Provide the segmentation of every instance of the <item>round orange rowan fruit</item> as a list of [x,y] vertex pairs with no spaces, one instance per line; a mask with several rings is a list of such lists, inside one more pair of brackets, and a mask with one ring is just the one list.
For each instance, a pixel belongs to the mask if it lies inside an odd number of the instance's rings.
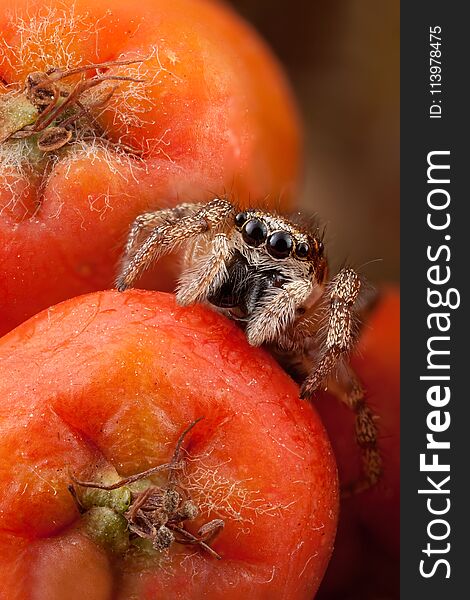
[[[170,294],[131,290],[122,294],[112,290],[74,298],[42,312],[3,337],[0,343],[0,579],[4,598],[45,600],[86,598],[90,600],[172,598],[312,600],[331,555],[337,519],[338,499],[336,466],[324,428],[311,404],[300,400],[298,387],[263,349],[249,347],[243,333],[230,321],[203,306],[178,307]],[[114,486],[114,490],[97,489],[99,485]]]
[[[136,4],[121,0],[77,0],[70,4],[57,0],[0,0],[0,276],[0,335],[42,309],[69,297],[111,286],[130,222],[140,213],[182,202],[206,201],[218,195],[233,195],[240,203],[262,201],[281,208],[289,208],[296,191],[300,158],[300,127],[292,95],[278,63],[256,33],[227,6],[208,0],[142,0]],[[149,284],[156,289],[172,289],[172,266],[168,264]]]

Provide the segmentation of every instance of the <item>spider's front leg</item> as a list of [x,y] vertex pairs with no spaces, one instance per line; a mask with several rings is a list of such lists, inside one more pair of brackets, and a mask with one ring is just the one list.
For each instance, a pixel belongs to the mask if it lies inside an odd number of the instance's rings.
[[297,281],[295,282],[286,284],[281,288],[273,287],[270,294],[265,302],[255,311],[253,316],[249,320],[246,330],[246,336],[250,345],[257,346],[267,343],[279,340],[287,328],[294,322],[297,308],[303,304],[309,296],[312,290],[312,285],[310,281]]
[[176,297],[179,304],[184,305],[188,305],[205,300],[210,294],[214,292],[225,282],[228,277],[228,273],[226,265],[233,254],[228,238],[223,232],[215,235],[211,242],[211,250],[208,256],[200,260],[191,268],[186,271],[179,280]]
[[358,298],[361,286],[361,282],[357,273],[349,268],[344,268],[332,279],[325,292],[328,304],[325,309],[327,325],[320,327],[317,338],[326,333],[325,340],[318,344],[320,349],[320,357],[315,369],[304,381],[301,390],[301,397],[306,398],[310,397],[335,368],[340,360],[350,352],[357,340],[358,329],[357,324],[357,318],[354,306]]
[[[147,213],[137,218],[132,227],[126,247],[122,268],[115,285],[120,292],[132,286],[143,270],[162,256],[171,252],[180,245],[194,238],[211,230],[217,231],[223,227],[227,219],[235,210],[232,204],[227,201],[219,199],[215,199],[204,205],[196,205],[194,210],[188,207],[192,205],[181,205],[172,209],[166,209],[152,213]],[[151,230],[145,239],[141,242],[140,235]]]
[[358,329],[357,301],[361,290],[361,282],[357,273],[349,268],[343,268],[331,282],[326,293],[328,300],[326,330],[319,329],[319,335],[327,334],[320,347],[320,358],[314,370],[304,381],[301,388],[301,398],[310,398],[322,382],[328,381],[328,388],[355,413],[355,426],[357,442],[362,454],[364,478],[349,488],[345,493],[358,492],[372,486],[379,480],[382,470],[382,460],[378,449],[376,417],[367,404],[363,388],[351,369],[349,369],[349,381],[341,383],[330,376],[337,365],[350,351],[357,341]]

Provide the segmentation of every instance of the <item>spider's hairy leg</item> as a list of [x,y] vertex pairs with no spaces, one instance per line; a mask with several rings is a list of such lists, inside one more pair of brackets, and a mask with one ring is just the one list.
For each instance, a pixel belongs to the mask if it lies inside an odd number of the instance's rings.
[[[125,256],[123,266],[116,282],[116,287],[120,292],[132,286],[143,270],[160,257],[171,252],[179,245],[212,229],[216,231],[222,228],[228,216],[234,212],[235,208],[227,200],[215,199],[200,207],[199,205],[197,211],[181,218],[175,218],[172,222],[167,220],[153,229],[143,243],[133,252],[133,248],[136,244],[131,240],[132,251],[129,256]],[[134,233],[133,240],[138,235]],[[134,232],[139,230],[137,226]]]
[[350,268],[343,268],[327,287],[326,294],[329,300],[328,318],[324,348],[320,355],[320,359],[315,369],[304,381],[301,388],[301,397],[306,398],[311,396],[322,382],[328,380],[328,389],[354,412],[356,421],[355,428],[357,442],[362,454],[364,478],[350,487],[345,493],[356,493],[374,485],[382,474],[382,461],[377,444],[377,428],[375,423],[376,417],[366,402],[364,389],[349,367],[348,383],[341,385],[330,375],[338,363],[352,348],[357,340],[358,328],[357,302],[361,289],[361,281],[358,274]]
[[223,233],[219,233],[214,236],[211,246],[211,251],[209,256],[199,261],[195,266],[184,273],[179,281],[176,297],[179,304],[186,305],[203,301],[212,292],[218,289],[225,281],[228,277],[228,273],[226,264],[232,255],[232,250],[227,236]]
[[184,203],[172,208],[163,209],[156,211],[144,213],[138,216],[134,221],[131,226],[125,247],[124,260],[129,259],[139,244],[143,242],[146,237],[156,228],[165,225],[177,223],[181,219],[189,216],[197,212],[202,208],[203,204],[194,204]]
[[312,292],[312,284],[308,281],[298,281],[284,285],[282,288],[272,288],[273,292],[268,296],[268,300],[261,305],[255,312],[253,316],[248,322],[246,330],[246,336],[250,345],[256,346],[279,339],[285,329],[292,324],[295,319],[296,313],[296,309],[304,303]]
[[355,271],[349,268],[344,268],[332,279],[325,293],[328,300],[326,335],[326,339],[323,345],[318,345],[321,349],[320,359],[314,371],[303,382],[301,390],[301,398],[309,398],[324,380],[325,381],[343,356],[347,354],[353,347],[357,338],[357,316],[354,309],[354,305],[359,295],[361,284],[359,276]]
[[349,368],[348,384],[342,385],[338,382],[332,382],[328,390],[355,413],[355,435],[357,443],[360,449],[363,467],[363,477],[349,486],[341,488],[343,496],[348,496],[365,490],[376,484],[382,475],[382,460],[378,445],[378,431],[376,423],[377,417],[367,404],[363,387],[354,372]]
[[[116,281],[116,286],[119,291],[122,291],[131,285],[138,275],[138,272],[132,277],[132,281],[125,283],[124,278],[125,275],[134,263],[136,254],[141,246],[149,238],[151,234],[167,231],[170,226],[174,226],[183,219],[193,215],[202,208],[202,204],[189,204],[185,203],[172,208],[163,209],[156,211],[144,213],[138,216],[132,224],[129,232],[122,259],[121,269]],[[146,261],[142,268],[144,268],[150,264]]]

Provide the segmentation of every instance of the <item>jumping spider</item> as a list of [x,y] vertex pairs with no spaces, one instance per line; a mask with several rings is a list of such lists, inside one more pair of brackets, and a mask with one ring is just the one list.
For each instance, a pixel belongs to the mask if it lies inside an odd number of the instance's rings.
[[229,201],[217,198],[205,204],[181,204],[176,207],[142,214],[133,222],[127,242],[121,270],[116,283],[117,289],[122,291],[132,286],[144,269],[164,255],[182,246],[184,250],[183,269],[176,296],[179,305],[208,302],[244,327],[248,342],[254,346],[267,345],[286,366],[301,376],[301,398],[310,398],[321,384],[326,384],[335,395],[355,413],[356,438],[362,454],[364,477],[347,491],[360,491],[376,483],[381,475],[382,463],[377,444],[377,429],[374,415],[366,403],[362,386],[345,360],[357,341],[361,311],[364,307],[364,288],[360,276],[350,268],[343,268],[329,282],[323,242],[316,232],[283,217],[258,209],[240,210]]

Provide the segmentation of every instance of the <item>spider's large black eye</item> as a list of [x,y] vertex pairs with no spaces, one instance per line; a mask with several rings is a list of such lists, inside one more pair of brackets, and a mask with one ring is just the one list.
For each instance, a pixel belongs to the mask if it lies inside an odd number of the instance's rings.
[[292,237],[289,233],[281,231],[273,233],[269,238],[267,242],[267,250],[273,257],[281,259],[289,256],[293,247],[293,241]]
[[244,225],[248,218],[247,213],[245,212],[239,212],[235,217],[235,225],[240,228]]
[[296,245],[295,249],[295,253],[296,257],[300,259],[304,259],[308,258],[310,250],[310,247],[308,243],[304,242],[301,242]]
[[242,235],[244,240],[248,245],[252,246],[257,247],[263,243],[266,239],[267,235],[267,228],[265,224],[258,219],[251,219],[246,222],[243,228]]

